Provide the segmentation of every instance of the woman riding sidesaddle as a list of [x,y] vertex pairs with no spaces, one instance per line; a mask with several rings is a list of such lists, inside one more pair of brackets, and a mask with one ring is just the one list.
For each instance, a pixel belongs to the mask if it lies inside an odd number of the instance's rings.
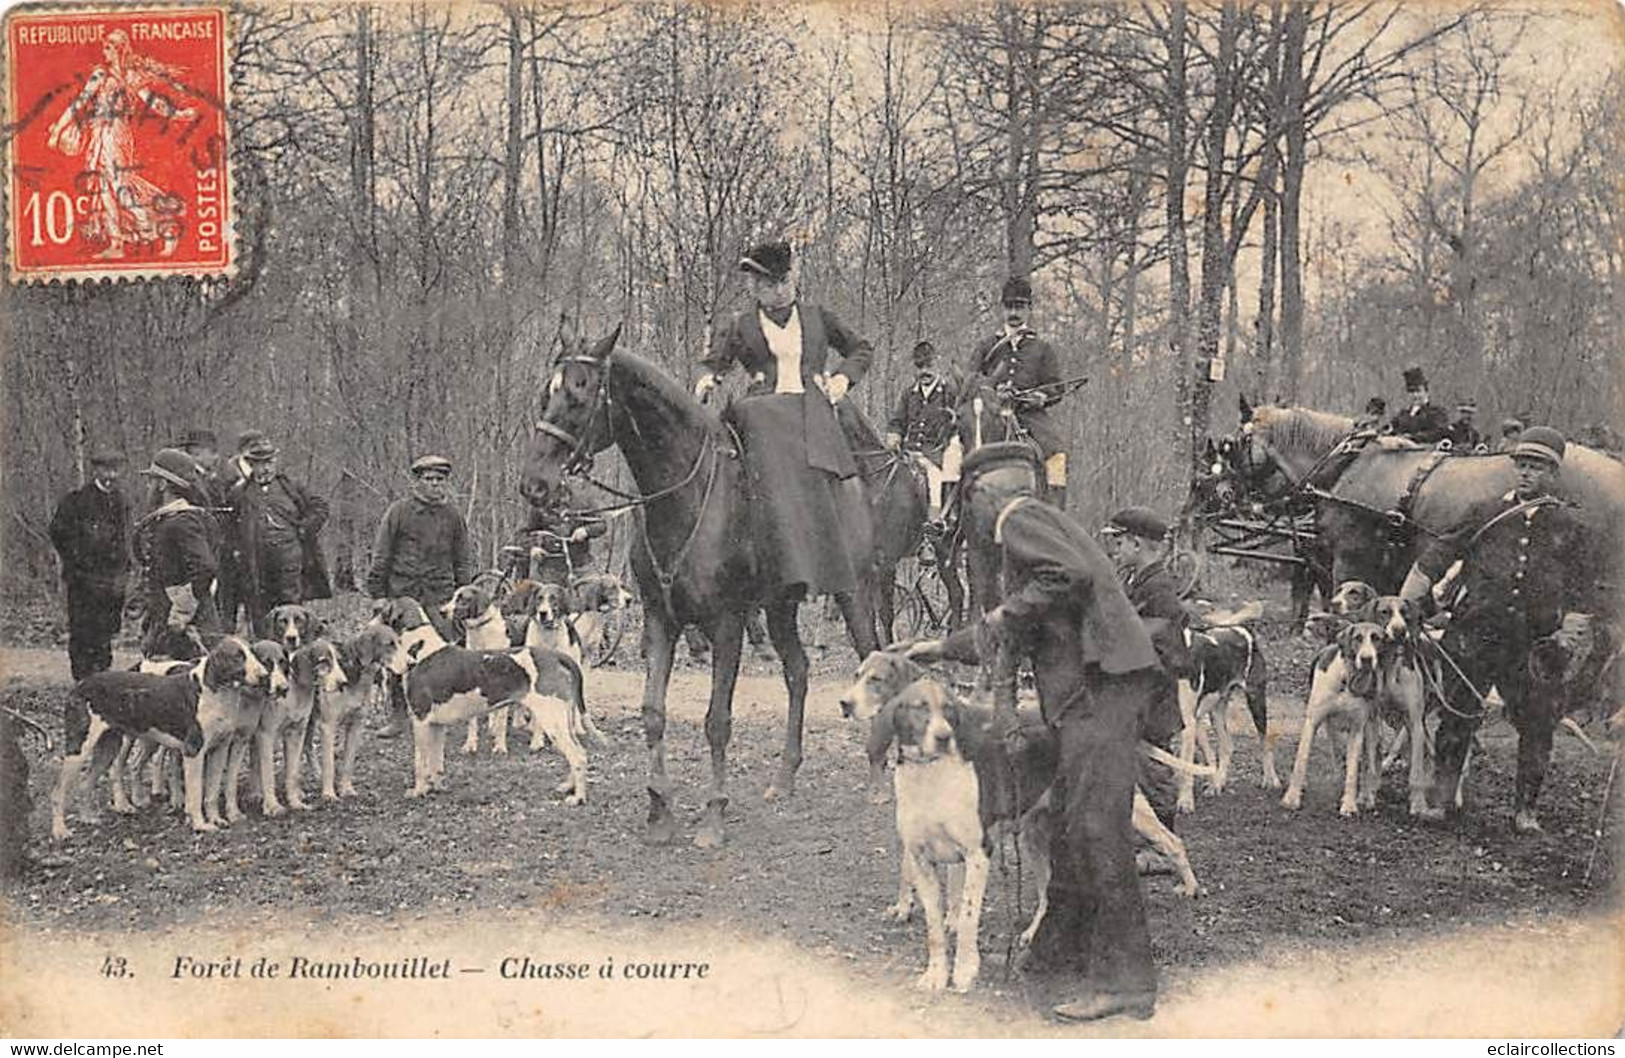
[[[775,590],[804,586],[807,598],[822,594],[843,595],[857,590],[857,576],[850,554],[863,546],[863,498],[856,465],[837,420],[835,407],[867,372],[873,355],[870,343],[848,331],[828,309],[800,300],[791,274],[792,250],[786,241],[758,244],[739,263],[750,279],[755,304],[721,325],[694,392],[701,401],[717,386],[719,377],[737,363],[750,375],[747,393],[733,402],[728,413],[741,433],[752,510],[751,531],[756,550],[760,583]],[[825,362],[830,348],[840,354],[840,361],[826,371]]]

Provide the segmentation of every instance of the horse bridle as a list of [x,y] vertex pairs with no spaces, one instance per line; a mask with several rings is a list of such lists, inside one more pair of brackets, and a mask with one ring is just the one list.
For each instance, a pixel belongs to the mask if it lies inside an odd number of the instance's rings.
[[604,415],[608,427],[613,407],[609,386],[610,373],[604,360],[580,354],[559,357],[555,362],[562,369],[563,364],[574,363],[590,364],[599,371],[593,406],[584,429],[579,437],[562,427],[547,420],[545,411],[535,424],[536,430],[554,437],[571,447],[570,455],[562,466],[564,473],[572,476],[582,473],[585,467],[589,466],[595,453],[589,450],[596,422],[600,414]]

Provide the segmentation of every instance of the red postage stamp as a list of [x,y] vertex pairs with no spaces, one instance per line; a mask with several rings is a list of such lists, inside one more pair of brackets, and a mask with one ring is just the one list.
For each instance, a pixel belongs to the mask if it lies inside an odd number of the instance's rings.
[[219,276],[233,272],[232,203],[228,159],[226,14],[222,8],[193,7],[14,12],[6,19],[8,263],[11,281],[178,275]]

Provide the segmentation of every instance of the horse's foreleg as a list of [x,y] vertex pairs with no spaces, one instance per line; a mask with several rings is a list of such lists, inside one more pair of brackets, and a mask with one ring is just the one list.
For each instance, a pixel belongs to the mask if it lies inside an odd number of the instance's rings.
[[712,643],[712,687],[705,723],[705,731],[711,754],[711,785],[701,823],[693,841],[698,848],[720,847],[724,839],[724,816],[727,803],[726,786],[727,749],[731,734],[731,707],[742,647],[744,615],[742,611],[722,614],[709,630]]
[[[833,597],[841,612],[853,646],[860,660],[879,649],[874,626],[874,607],[871,592],[861,585],[855,592],[836,593]],[[796,604],[791,604],[790,615],[790,627],[795,634]],[[771,608],[769,608],[769,630],[777,646],[779,635],[772,630]],[[800,648],[799,635],[796,633],[797,647]]]
[[[771,800],[790,797],[794,791],[795,776],[802,759],[802,741],[808,669],[808,660],[799,637],[796,620],[798,603],[791,601],[778,601],[767,608],[768,629],[780,657],[788,696],[788,712],[786,740],[778,775],[766,792],[766,799]],[[851,596],[845,596],[842,605],[844,613],[851,604]]]
[[647,784],[650,806],[646,829],[646,841],[653,844],[668,844],[676,837],[676,825],[669,803],[670,790],[666,772],[664,737],[666,722],[666,694],[672,669],[678,628],[654,606],[646,608],[643,642],[646,670],[642,710],[649,760]]
[[878,641],[884,647],[889,647],[894,641],[895,613],[895,567],[878,571],[874,589],[874,599],[877,621]]

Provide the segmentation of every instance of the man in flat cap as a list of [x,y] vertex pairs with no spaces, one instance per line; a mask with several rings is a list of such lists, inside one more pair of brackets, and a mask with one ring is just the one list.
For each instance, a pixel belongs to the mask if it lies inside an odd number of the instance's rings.
[[[975,537],[992,540],[1001,555],[1004,596],[999,606],[946,640],[921,642],[908,649],[912,657],[978,661],[977,640],[1004,639],[1017,655],[1031,656],[1042,714],[1058,740],[1060,760],[1052,793],[1065,821],[1055,838],[1050,907],[1032,948],[1035,962],[1070,963],[1088,976],[1079,998],[1056,1007],[1053,1014],[1066,1020],[1092,1020],[1122,1015],[1148,1019],[1154,1010],[1157,986],[1142,889],[1135,862],[1131,818],[1142,722],[1165,677],[1147,630],[1128,601],[1112,563],[1089,533],[1053,506],[1038,502],[1040,463],[1030,444],[999,441],[967,454],[962,472],[962,520]],[[1011,695],[997,696],[995,725],[1007,733],[1020,730]]]
[[1431,403],[1427,379],[1421,367],[1409,367],[1403,374],[1409,405],[1396,414],[1389,423],[1392,434],[1407,437],[1423,445],[1433,445],[1448,436],[1450,428],[1449,418],[1445,410]]
[[957,381],[946,376],[938,368],[936,351],[931,342],[922,340],[915,345],[911,356],[917,374],[914,383],[902,393],[888,422],[885,442],[888,447],[916,453],[928,475],[930,519],[939,523],[942,514],[944,484],[958,483],[962,449],[956,430],[955,410],[959,396]]
[[249,469],[249,478],[240,491],[238,522],[242,539],[253,546],[253,567],[257,575],[250,616],[252,626],[257,628],[263,615],[275,606],[332,597],[318,535],[330,512],[324,499],[295,483],[280,470],[277,446],[263,436],[252,441],[241,456]]
[[90,482],[63,496],[50,521],[49,536],[61,560],[68,609],[70,671],[74,681],[112,667],[111,642],[121,626],[129,561],[130,507],[118,481],[124,457],[110,450],[101,450],[90,456]]
[[[366,585],[375,604],[392,597],[410,597],[422,605],[429,618],[449,641],[456,641],[455,634],[445,623],[439,607],[449,600],[456,588],[472,581],[475,570],[466,523],[457,508],[448,502],[448,480],[453,469],[450,460],[438,455],[424,455],[411,464],[412,493],[390,504],[379,525]],[[397,680],[391,679],[392,720],[378,737],[395,738],[408,730],[405,699]]]
[[1550,495],[1567,447],[1562,434],[1545,425],[1527,428],[1511,452],[1517,483],[1507,493],[1472,505],[1450,532],[1431,540],[1419,554],[1401,589],[1402,598],[1424,606],[1431,602],[1431,586],[1459,559],[1462,563],[1459,595],[1440,645],[1453,663],[1443,666],[1446,702],[1437,735],[1435,780],[1426,816],[1439,819],[1452,803],[1468,749],[1485,711],[1484,698],[1496,687],[1519,737],[1513,825],[1520,833],[1540,830],[1536,803],[1545,775],[1563,697],[1560,684],[1563,665],[1531,665],[1532,654],[1551,649],[1556,642],[1549,639],[1562,626],[1564,602],[1584,593],[1591,563],[1576,558],[1587,553],[1588,540],[1567,503]]
[[[1165,749],[1184,726],[1179,693],[1191,694],[1188,683],[1195,671],[1188,639],[1189,615],[1182,598],[1183,587],[1169,565],[1170,525],[1161,515],[1141,505],[1115,511],[1102,529],[1107,548],[1118,567],[1127,596],[1146,629],[1168,678],[1160,686],[1146,714],[1142,736]],[[1164,765],[1146,759],[1141,763],[1141,784],[1162,823],[1172,829],[1176,818],[1177,784],[1173,772]]]
[[968,400],[980,387],[1007,388],[1015,393],[1015,417],[1039,448],[1043,462],[1048,501],[1063,510],[1066,504],[1067,464],[1063,430],[1049,409],[1061,399],[1059,357],[1054,348],[1028,325],[1033,296],[1030,282],[1021,276],[1007,279],[1000,292],[1005,327],[976,346],[968,366],[967,383],[963,395]]

